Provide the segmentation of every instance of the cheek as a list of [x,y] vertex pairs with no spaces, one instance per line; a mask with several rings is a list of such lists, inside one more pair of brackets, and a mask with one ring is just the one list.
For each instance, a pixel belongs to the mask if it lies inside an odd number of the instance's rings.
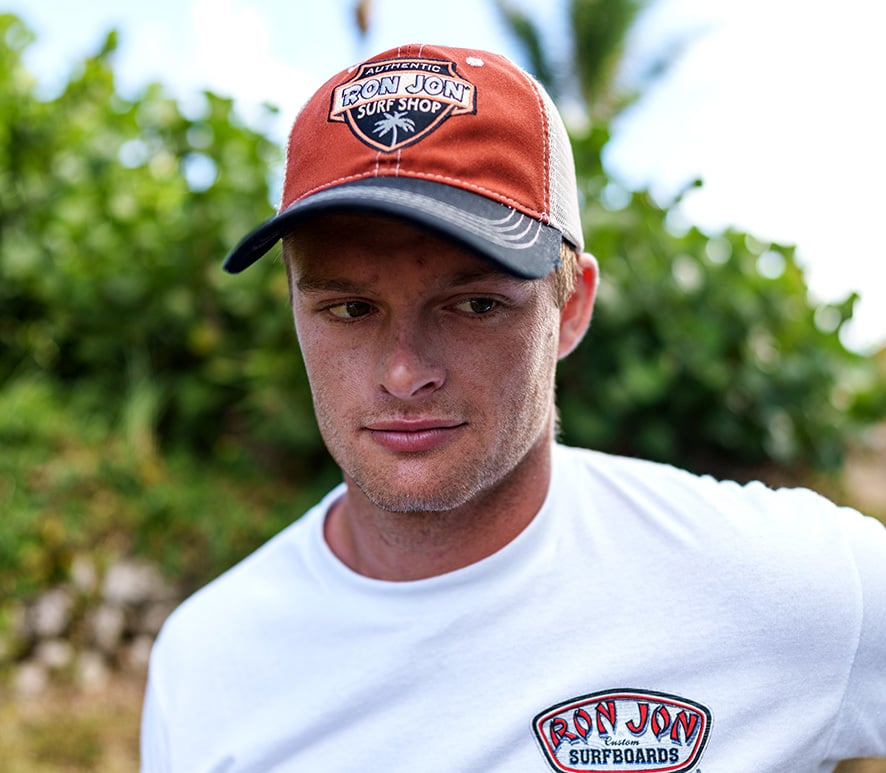
[[522,343],[521,356],[526,380],[534,385],[536,389],[540,390],[542,396],[547,397],[553,387],[554,376],[557,362],[557,329],[546,322],[548,320],[542,320],[536,325],[530,327]]
[[490,342],[489,346],[462,347],[460,355],[461,362],[468,365],[460,369],[467,393],[477,396],[486,394],[502,411],[524,413],[537,412],[540,405],[551,399],[556,361],[556,329],[543,317],[523,326],[522,330],[504,339],[499,338]]
[[522,360],[524,379],[526,410],[540,415],[545,413],[552,407],[554,399],[554,387],[557,358],[558,327],[548,317],[544,317],[528,329],[523,343]]
[[318,330],[308,324],[300,324],[296,322],[296,332],[311,392],[317,419],[322,428],[346,421],[366,392],[366,388],[372,377],[369,353],[354,345],[344,346],[337,342],[324,331]]
[[556,317],[547,313],[539,313],[532,318],[529,323],[522,327],[522,333],[516,343],[518,353],[516,362],[521,362],[524,367],[530,370],[549,370],[552,362],[556,364],[556,356],[558,333],[558,321]]
[[301,321],[296,316],[296,333],[301,353],[315,405],[319,409],[321,405],[328,403],[333,393],[332,387],[336,381],[337,373],[347,372],[347,368],[342,367],[333,352],[328,339],[319,334],[312,326]]

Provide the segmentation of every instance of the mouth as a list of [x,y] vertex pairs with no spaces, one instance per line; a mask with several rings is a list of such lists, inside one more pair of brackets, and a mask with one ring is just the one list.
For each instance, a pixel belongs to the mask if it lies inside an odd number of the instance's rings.
[[370,424],[364,428],[374,442],[387,450],[402,453],[415,453],[431,451],[441,447],[452,441],[455,437],[468,424],[458,421],[428,419],[406,420],[381,421]]

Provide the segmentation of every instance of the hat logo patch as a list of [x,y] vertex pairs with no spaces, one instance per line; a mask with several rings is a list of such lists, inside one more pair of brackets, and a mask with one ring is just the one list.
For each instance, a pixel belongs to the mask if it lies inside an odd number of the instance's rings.
[[553,770],[571,773],[586,771],[613,773],[620,771],[633,771],[646,773],[679,773],[696,769],[708,741],[712,719],[711,711],[702,704],[673,695],[643,690],[620,689],[595,693],[571,699],[542,711],[533,720],[532,727],[543,755]]
[[378,151],[392,153],[419,141],[435,130],[451,116],[476,113],[476,90],[474,85],[457,73],[455,63],[447,60],[408,58],[362,64],[353,78],[333,90],[328,119],[333,122],[344,122],[358,139]]

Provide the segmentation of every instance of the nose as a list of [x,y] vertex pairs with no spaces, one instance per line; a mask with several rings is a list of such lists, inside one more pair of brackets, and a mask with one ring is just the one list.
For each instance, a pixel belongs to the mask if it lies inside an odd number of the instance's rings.
[[413,323],[400,325],[389,330],[384,348],[379,359],[379,382],[382,390],[394,397],[405,400],[428,396],[440,388],[445,382],[445,370],[439,345],[432,334]]

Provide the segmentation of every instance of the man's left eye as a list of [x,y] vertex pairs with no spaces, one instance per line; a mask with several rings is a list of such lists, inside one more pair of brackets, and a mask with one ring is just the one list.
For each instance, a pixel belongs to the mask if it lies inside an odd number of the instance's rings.
[[493,298],[472,298],[462,301],[455,305],[455,308],[461,311],[478,315],[486,314],[492,311],[498,306],[498,302]]
[[329,307],[328,311],[333,316],[339,319],[356,319],[365,316],[371,312],[372,308],[368,303],[361,301],[350,301],[339,304]]

